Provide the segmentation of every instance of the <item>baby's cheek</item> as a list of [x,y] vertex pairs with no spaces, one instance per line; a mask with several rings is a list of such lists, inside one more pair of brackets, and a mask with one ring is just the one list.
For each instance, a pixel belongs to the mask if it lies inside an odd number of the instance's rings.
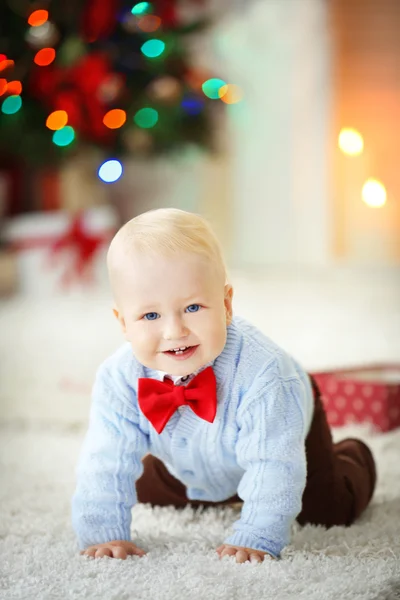
[[131,345],[138,348],[145,347],[148,343],[149,337],[143,329],[143,328],[133,325],[127,328],[127,338]]
[[210,327],[209,331],[208,338],[213,347],[221,351],[225,344],[226,340],[226,326],[224,322],[219,323],[214,323],[212,327]]

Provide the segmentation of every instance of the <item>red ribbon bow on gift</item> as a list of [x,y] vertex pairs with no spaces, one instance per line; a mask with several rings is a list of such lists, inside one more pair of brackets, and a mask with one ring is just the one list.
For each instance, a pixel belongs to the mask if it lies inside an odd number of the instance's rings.
[[105,235],[91,233],[86,230],[84,222],[84,213],[81,212],[73,218],[67,231],[59,238],[54,241],[51,248],[51,261],[53,264],[56,256],[60,253],[66,250],[71,252],[72,263],[65,272],[61,282],[64,287],[68,285],[75,279],[88,281],[93,278],[93,273],[91,272],[96,254],[99,251],[103,244],[107,243],[110,231]]
[[208,367],[194,377],[192,381],[186,386],[175,385],[171,380],[162,381],[145,378],[138,378],[138,402],[141,410],[160,435],[168,421],[179,406],[188,405],[197,416],[211,423],[215,420],[217,404],[216,379],[212,367]]

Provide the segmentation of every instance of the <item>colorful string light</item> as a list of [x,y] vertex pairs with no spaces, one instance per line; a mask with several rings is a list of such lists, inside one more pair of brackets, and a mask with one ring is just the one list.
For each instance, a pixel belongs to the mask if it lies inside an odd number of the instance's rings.
[[202,88],[203,92],[208,98],[213,99],[219,99],[221,95],[219,95],[221,87],[225,86],[226,82],[221,79],[213,78],[206,81],[202,84]]
[[151,6],[149,2],[140,2],[133,6],[132,10],[131,8],[131,13],[136,16],[140,16],[146,14],[151,8]]
[[113,159],[112,160],[108,160],[103,163],[100,167],[98,171],[98,176],[103,182],[108,183],[112,183],[118,180],[121,176],[123,172],[123,168],[121,162],[117,160]]
[[48,117],[46,121],[46,126],[51,130],[57,131],[65,127],[68,121],[68,115],[66,111],[62,110],[58,110],[51,113]]
[[7,93],[11,94],[12,95],[20,95],[22,92],[22,85],[21,81],[15,80],[16,81],[11,81],[7,83]]
[[145,108],[138,110],[134,117],[134,121],[139,127],[144,128],[152,128],[157,124],[159,116],[157,110],[150,108]]
[[61,147],[69,145],[75,138],[75,133],[74,129],[70,126],[64,126],[64,127],[54,132],[52,140],[56,145]]
[[3,59],[5,60],[0,61],[0,72],[6,70],[6,69],[14,67],[15,63],[13,60],[7,59]]
[[114,109],[107,112],[103,118],[103,122],[105,126],[111,129],[116,129],[122,127],[126,121],[126,111],[119,109]]
[[200,113],[203,109],[204,103],[200,98],[194,97],[186,96],[188,97],[184,97],[181,103],[181,106],[186,113],[190,115],[196,115]]
[[160,56],[164,52],[165,48],[165,43],[158,39],[147,40],[141,47],[141,50],[144,55],[149,58],[155,58]]
[[238,85],[232,84],[226,84],[219,88],[219,96],[222,101],[227,104],[235,104],[241,101],[243,96],[242,89]]
[[43,9],[44,10],[37,10],[32,13],[31,14],[28,19],[28,24],[34,27],[40,26],[44,24],[48,19],[49,14],[48,11]]
[[22,105],[22,101],[20,96],[18,95],[12,95],[14,96],[10,96],[3,101],[2,107],[1,109],[4,114],[11,115],[17,113],[20,109]]
[[137,25],[142,31],[148,33],[152,33],[156,31],[161,25],[161,18],[157,16],[153,15],[146,15],[138,20]]
[[56,54],[55,50],[52,48],[43,48],[37,52],[34,58],[34,62],[39,66],[47,66],[53,62],[55,58]]

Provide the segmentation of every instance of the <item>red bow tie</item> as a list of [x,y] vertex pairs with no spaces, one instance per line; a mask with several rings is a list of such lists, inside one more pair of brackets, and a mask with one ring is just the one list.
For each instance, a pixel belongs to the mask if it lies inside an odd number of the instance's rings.
[[216,379],[212,367],[208,367],[201,372],[186,386],[176,386],[171,380],[163,381],[146,378],[138,378],[138,403],[142,412],[152,424],[156,430],[160,434],[170,418],[180,405],[189,405],[196,415],[210,423],[214,421],[217,406]]

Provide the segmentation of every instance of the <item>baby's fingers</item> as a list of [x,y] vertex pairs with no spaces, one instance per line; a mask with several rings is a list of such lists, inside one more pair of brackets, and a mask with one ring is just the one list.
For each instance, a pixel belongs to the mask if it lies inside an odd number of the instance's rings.
[[242,563],[247,562],[247,561],[249,558],[248,552],[246,550],[242,549],[241,549],[236,552],[236,562],[238,563]]
[[126,560],[127,556],[127,552],[123,547],[119,546],[113,546],[112,549],[112,555],[115,559],[119,559]]
[[90,547],[85,550],[80,551],[80,555],[88,556],[92,558],[95,558],[95,555],[98,548],[95,545],[94,547]]
[[255,552],[251,553],[249,558],[251,563],[259,563],[263,562],[263,557],[259,554]]
[[127,551],[129,555],[136,555],[140,557],[142,557],[146,555],[146,552],[140,548],[136,547],[130,548],[128,548]]
[[101,547],[97,549],[94,556],[96,558],[101,558],[106,556],[111,557],[112,557],[112,552],[111,548],[107,547]]
[[220,558],[222,558],[225,556],[233,556],[235,555],[237,551],[236,548],[228,546],[224,548],[220,554]]

